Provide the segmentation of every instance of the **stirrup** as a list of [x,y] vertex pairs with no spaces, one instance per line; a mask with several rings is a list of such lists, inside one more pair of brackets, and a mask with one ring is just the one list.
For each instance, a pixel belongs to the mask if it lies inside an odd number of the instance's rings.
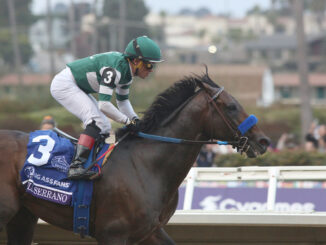
[[[85,169],[77,168],[76,169],[72,168],[73,169],[69,169],[67,179],[72,180],[80,180],[78,179],[89,180],[94,179],[95,175],[99,174],[98,173],[94,171],[88,170],[89,171],[85,171]],[[80,171],[81,169],[82,171],[82,172]]]

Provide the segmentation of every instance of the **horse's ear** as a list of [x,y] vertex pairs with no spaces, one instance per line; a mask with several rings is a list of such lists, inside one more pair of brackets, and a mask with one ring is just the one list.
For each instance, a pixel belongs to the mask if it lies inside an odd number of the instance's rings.
[[205,73],[200,77],[201,76],[197,76],[198,80],[196,80],[197,86],[201,88],[201,89],[205,89],[207,91],[214,91],[218,87],[210,78],[208,74],[208,68],[206,64],[203,64],[205,68]]
[[201,82],[203,81],[197,80],[196,79],[197,86],[201,88],[202,89],[207,89],[205,87],[205,83]]
[[197,81],[197,85],[202,89],[205,89],[207,91],[211,91],[217,89],[214,87],[210,84],[206,82],[201,81]]

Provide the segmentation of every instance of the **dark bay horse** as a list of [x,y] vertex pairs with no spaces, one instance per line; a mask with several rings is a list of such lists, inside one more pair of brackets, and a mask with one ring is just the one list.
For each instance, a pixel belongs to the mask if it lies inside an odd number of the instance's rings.
[[[102,170],[103,176],[94,183],[94,190],[90,218],[90,233],[100,245],[171,245],[175,244],[163,229],[175,211],[178,199],[178,188],[194,163],[202,145],[173,144],[145,139],[130,135],[120,143],[113,152]],[[178,82],[161,94],[157,98],[145,113],[140,125],[140,131],[151,134],[193,140],[205,140],[214,139],[230,141],[238,140],[237,126],[249,116],[237,101],[209,78],[207,72],[201,76],[195,76],[187,77]],[[53,225],[69,230],[73,230],[73,209],[68,206],[63,206],[33,197],[25,192],[20,181],[19,172],[25,160],[28,135],[18,131],[0,130],[0,229],[7,228],[8,244],[31,244],[35,225],[40,218]],[[261,130],[255,125],[245,135],[248,139],[246,154],[251,157],[264,153],[270,141]]]

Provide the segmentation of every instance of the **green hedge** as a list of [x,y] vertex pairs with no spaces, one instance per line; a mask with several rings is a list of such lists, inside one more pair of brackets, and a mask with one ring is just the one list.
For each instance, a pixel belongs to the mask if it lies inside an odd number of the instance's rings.
[[252,166],[310,166],[321,166],[326,165],[326,153],[298,151],[290,151],[272,152],[268,152],[263,155],[256,158],[248,158],[243,155],[237,154],[232,154],[218,155],[215,159],[215,165],[219,167],[229,167]]
[[[73,128],[76,133],[82,130],[80,121],[55,101],[50,94],[49,84],[45,86],[33,87],[31,86],[19,87],[9,94],[4,90],[0,92],[0,128],[13,128],[26,131],[38,126],[44,115],[52,115],[58,123],[60,127],[68,127]],[[283,133],[290,133],[295,135],[296,143],[299,144],[301,123],[300,122],[300,106],[295,106],[275,105],[269,108],[255,107],[245,107],[248,114],[255,114],[259,120],[258,125],[271,139],[274,146]],[[131,89],[130,99],[136,112],[141,116],[144,111],[148,108],[153,101],[156,95],[164,90],[180,78],[179,75],[164,77],[166,76],[155,76],[152,74],[150,78],[145,80],[140,79],[136,79]],[[326,111],[324,107],[317,107],[313,109],[313,117],[318,118],[320,123],[326,124]],[[25,119],[31,121],[26,123],[28,127],[20,120]],[[114,130],[122,125],[113,123]],[[114,97],[111,102],[115,103]]]

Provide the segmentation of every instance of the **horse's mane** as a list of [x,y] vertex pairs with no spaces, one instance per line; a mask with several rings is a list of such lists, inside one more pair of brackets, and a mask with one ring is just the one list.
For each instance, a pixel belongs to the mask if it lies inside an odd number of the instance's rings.
[[[189,98],[195,94],[197,90],[196,89],[198,84],[202,82],[209,84],[212,86],[217,86],[209,77],[207,73],[201,76],[196,75],[190,76],[185,77],[172,85],[163,92],[159,94],[149,108],[145,111],[142,119],[139,124],[139,130],[145,133],[148,133],[158,128],[162,122],[170,116],[174,111],[178,107]],[[123,128],[116,131],[119,138],[125,130]]]
[[154,130],[159,126],[161,122],[168,118],[171,113],[179,106],[190,97],[195,94],[196,89],[197,85],[196,80],[198,78],[192,77],[187,77],[175,83],[170,87],[163,92],[158,95],[150,107],[146,110],[144,114],[143,119],[140,125],[142,131],[147,132]]

